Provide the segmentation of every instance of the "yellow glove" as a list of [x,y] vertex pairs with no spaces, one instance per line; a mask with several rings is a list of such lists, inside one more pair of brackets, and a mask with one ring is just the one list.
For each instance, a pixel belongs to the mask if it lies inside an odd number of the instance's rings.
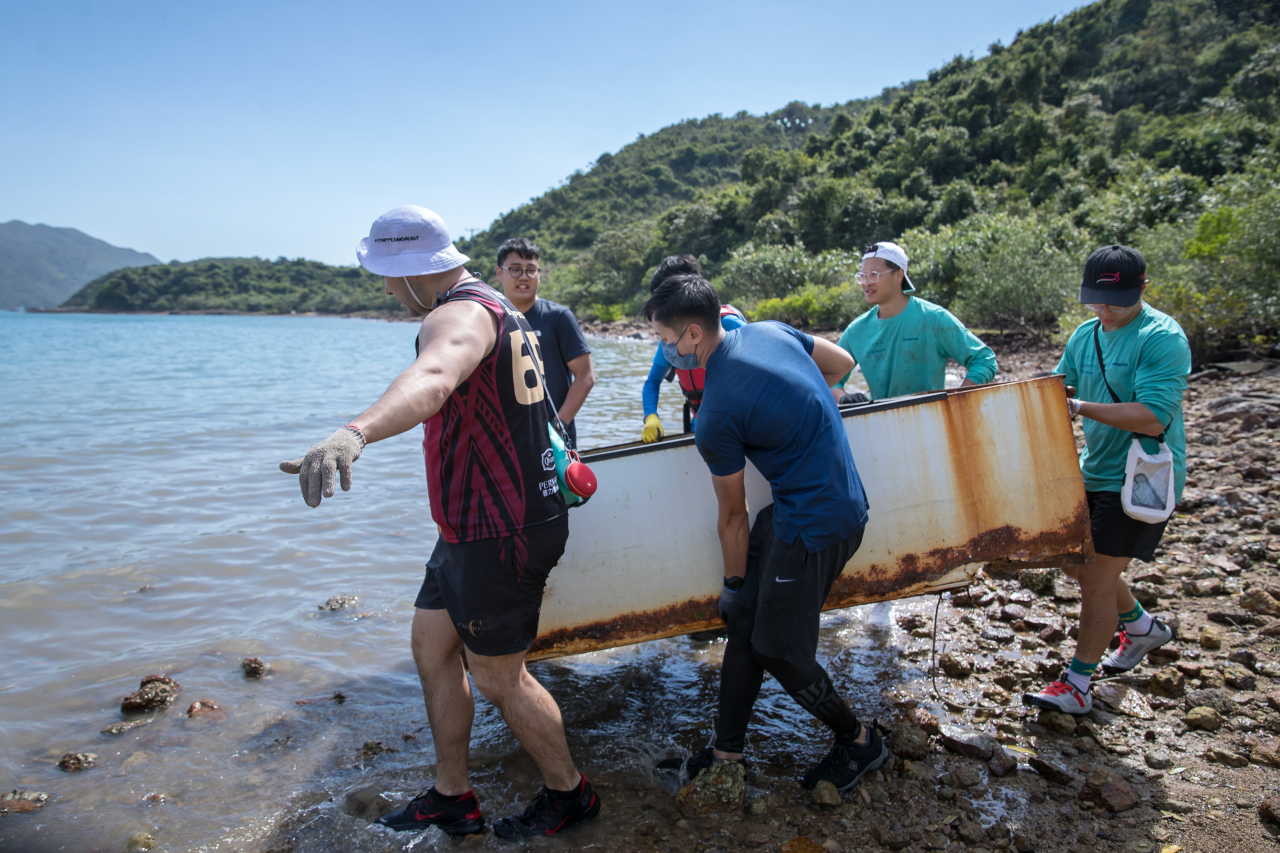
[[645,425],[642,434],[642,441],[647,444],[661,440],[664,436],[664,431],[660,420],[656,414],[650,414],[645,419],[644,423]]

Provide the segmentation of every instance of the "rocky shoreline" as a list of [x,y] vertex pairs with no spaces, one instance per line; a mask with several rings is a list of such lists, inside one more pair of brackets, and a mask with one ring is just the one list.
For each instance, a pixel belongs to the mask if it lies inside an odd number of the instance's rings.
[[[687,787],[667,756],[652,755],[626,767],[585,766],[606,803],[601,818],[579,831],[535,844],[567,850],[803,853],[869,851],[1123,851],[1127,853],[1201,853],[1274,849],[1280,839],[1280,523],[1280,363],[1258,361],[1203,370],[1192,376],[1186,398],[1189,486],[1153,563],[1134,563],[1127,575],[1143,605],[1177,628],[1178,636],[1130,675],[1096,681],[1094,711],[1082,718],[1025,709],[1019,696],[1056,677],[1069,659],[1079,608],[1079,588],[1056,569],[1033,569],[1008,577],[994,569],[965,591],[899,603],[888,640],[899,662],[880,683],[880,694],[859,696],[859,714],[877,725],[893,752],[889,762],[844,797],[828,786],[806,792],[794,781],[810,756],[797,754],[797,743],[824,739],[815,730],[753,743],[751,775],[725,767]],[[398,748],[356,735],[335,749],[346,758],[336,779],[295,798],[270,836],[243,848],[254,853],[326,853],[348,843],[351,850],[400,850],[418,843],[369,826],[432,775],[431,766],[388,765]],[[641,687],[626,679],[595,696],[559,695],[571,743],[595,720],[620,716]],[[106,730],[121,735],[175,702],[180,687],[170,677],[148,676],[121,705],[128,718]],[[1059,350],[1024,339],[997,346],[1004,382],[1052,370]],[[57,806],[58,792],[0,793],[0,820],[33,821]],[[512,773],[530,778],[529,760],[517,752],[475,757],[476,770],[491,793]],[[102,773],[94,753],[66,751],[59,766],[66,773]],[[193,702],[185,715],[220,720],[222,698]],[[624,324],[600,324],[589,333],[625,338],[645,330]],[[509,795],[488,794],[492,818],[516,809]],[[251,657],[240,664],[247,679],[262,678],[270,665]],[[344,612],[357,604],[355,596],[334,596],[319,609]],[[163,846],[164,834],[131,837],[130,850]],[[298,700],[297,705],[341,707],[345,695]],[[491,834],[465,843],[469,848],[498,849]],[[693,747],[694,733],[678,732],[674,740]],[[430,733],[403,734],[406,745]],[[449,846],[433,836],[428,847]]]

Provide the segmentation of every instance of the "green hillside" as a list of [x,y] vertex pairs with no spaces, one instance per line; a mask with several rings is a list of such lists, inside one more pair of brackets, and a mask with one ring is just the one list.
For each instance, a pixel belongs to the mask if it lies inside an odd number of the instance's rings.
[[11,310],[19,307],[46,308],[56,305],[92,279],[119,268],[159,263],[156,258],[148,254],[114,246],[72,228],[60,228],[14,220],[0,225],[0,310]]
[[256,258],[223,258],[119,270],[97,278],[66,300],[63,307],[108,311],[237,311],[261,313],[317,312],[321,313],[394,312],[403,310],[397,301],[385,295],[383,279],[372,275],[358,267],[333,267],[315,261],[278,259],[273,262]]
[[684,122],[636,142],[499,220],[462,247],[484,268],[492,267],[493,249],[506,237],[524,234],[541,242],[552,268],[545,290],[585,316],[615,317],[637,310],[647,272],[667,253],[697,254],[727,297],[763,316],[833,326],[861,312],[861,295],[848,284],[863,245],[877,239],[899,239],[913,256],[912,276],[925,295],[949,306],[972,324],[1044,330],[1071,318],[1070,300],[1087,251],[1103,242],[1131,241],[1149,256],[1153,303],[1180,316],[1199,353],[1273,335],[1280,324],[1280,265],[1278,255],[1277,120],[1280,116],[1280,6],[1257,0],[1104,0],[1021,33],[1009,47],[994,43],[982,59],[956,57],[923,80],[876,99],[816,110],[794,103],[787,114]]

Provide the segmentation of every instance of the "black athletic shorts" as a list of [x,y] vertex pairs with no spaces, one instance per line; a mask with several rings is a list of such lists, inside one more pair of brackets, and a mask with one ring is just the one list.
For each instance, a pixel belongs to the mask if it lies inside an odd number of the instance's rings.
[[1099,555],[1133,558],[1149,562],[1153,560],[1155,550],[1159,543],[1168,522],[1148,523],[1132,518],[1124,512],[1120,492],[1086,492],[1091,519],[1091,527],[1094,549]]
[[743,587],[736,597],[736,603],[756,613],[750,642],[753,649],[763,656],[782,659],[795,664],[806,664],[816,659],[821,610],[832,587],[848,561],[862,544],[863,532],[815,553],[809,553],[800,535],[791,545],[776,537],[773,526],[773,504],[760,511],[751,531],[746,573]]
[[426,577],[414,604],[418,609],[446,610],[468,652],[484,656],[499,656],[527,651],[537,636],[540,611],[546,580],[564,552],[568,534],[568,516],[562,516],[547,523],[523,530],[519,535],[452,544],[440,539],[426,566]]

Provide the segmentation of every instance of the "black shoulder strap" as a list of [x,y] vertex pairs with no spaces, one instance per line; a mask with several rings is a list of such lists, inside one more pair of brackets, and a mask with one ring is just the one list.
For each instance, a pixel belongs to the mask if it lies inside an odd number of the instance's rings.
[[[1100,321],[1094,328],[1093,333],[1093,337],[1098,364],[1105,385],[1114,403],[1120,403],[1122,402],[1110,385],[1106,378],[1103,355],[1100,345],[1099,334]],[[1154,438],[1162,443],[1165,441],[1165,430],[1158,436],[1142,436],[1145,437]]]
[[1093,334],[1093,338],[1098,365],[1105,385],[1114,403],[1120,403],[1122,402],[1109,384],[1106,378],[1103,355],[1100,345],[1099,332],[1100,323],[1094,326]]

